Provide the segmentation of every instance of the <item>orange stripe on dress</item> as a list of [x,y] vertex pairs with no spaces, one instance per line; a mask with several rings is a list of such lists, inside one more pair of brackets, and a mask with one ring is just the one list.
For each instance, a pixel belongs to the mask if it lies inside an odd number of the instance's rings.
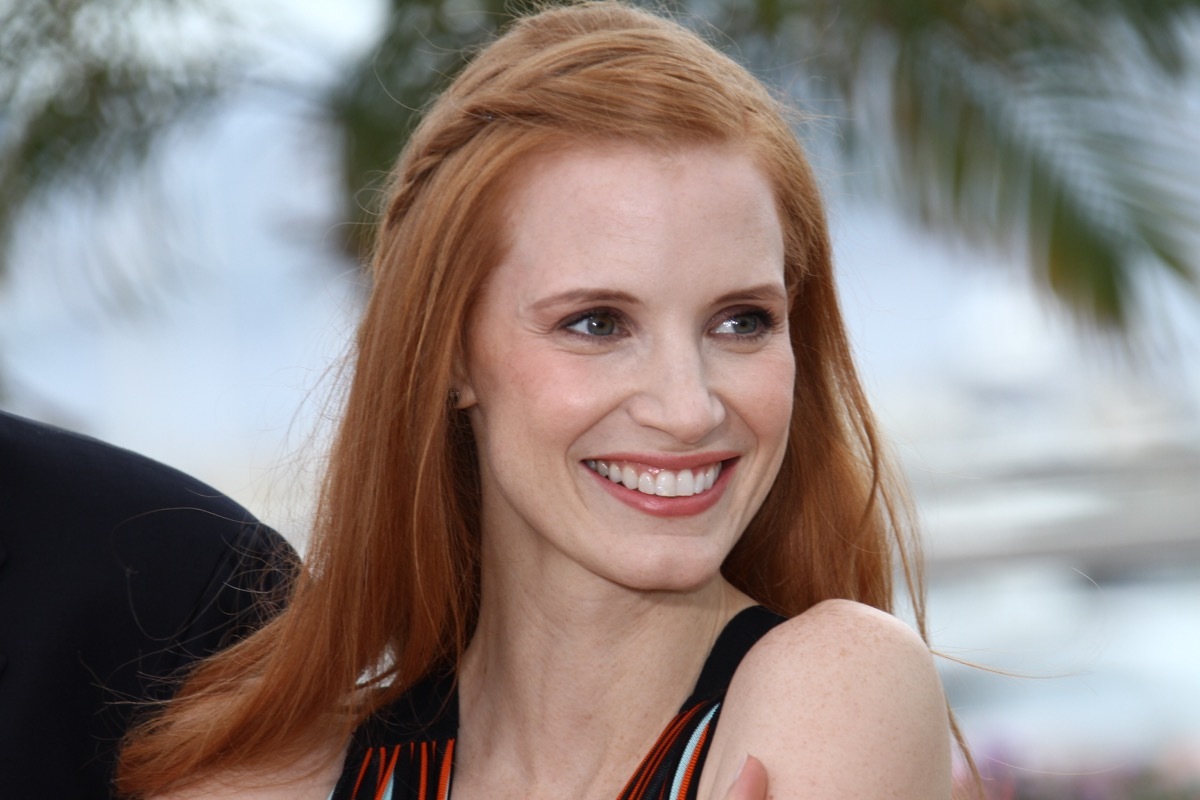
[[448,800],[449,794],[449,785],[451,773],[455,739],[451,738],[447,742],[439,778],[437,791],[436,800]]
[[420,760],[419,789],[418,800],[426,800],[427,764],[427,742],[422,741],[420,747]]
[[351,793],[351,797],[357,797],[359,789],[371,761],[372,749],[368,749]]
[[[375,800],[383,800],[388,784],[394,773],[399,754],[400,746],[393,747],[392,757],[385,770],[381,771],[381,778],[377,786],[377,790]],[[386,758],[386,751],[381,747],[381,768]]]
[[657,771],[671,744],[677,737],[683,715],[678,715],[660,736],[628,782],[620,797],[639,797],[645,791],[646,785],[650,779]]
[[638,798],[644,793],[646,786],[652,778],[681,732],[704,704],[699,704],[685,712],[678,714],[662,733],[651,750],[645,757],[618,797],[623,798]]

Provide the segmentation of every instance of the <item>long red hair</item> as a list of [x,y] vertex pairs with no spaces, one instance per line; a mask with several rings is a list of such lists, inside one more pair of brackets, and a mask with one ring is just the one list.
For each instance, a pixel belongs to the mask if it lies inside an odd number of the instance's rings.
[[351,728],[440,663],[451,662],[463,651],[477,617],[479,597],[479,498],[476,456],[468,419],[447,402],[465,351],[464,337],[474,300],[504,246],[504,190],[525,157],[548,149],[614,139],[667,149],[693,143],[724,142],[746,147],[773,182],[786,242],[786,277],[793,302],[789,319],[797,370],[793,419],[785,458],[774,487],[723,567],[726,579],[756,600],[786,615],[797,615],[825,598],[850,598],[890,611],[897,553],[920,619],[924,619],[912,552],[876,439],[874,425],[854,368],[836,294],[825,215],[815,179],[779,103],[744,69],[674,22],[612,1],[552,9],[520,20],[475,58],[431,108],[398,160],[372,263],[373,290],[357,335],[353,375],[323,488],[307,561],[286,610],[256,635],[200,665],[168,707],[130,734],[120,767],[118,787],[133,797],[164,790],[228,769],[284,762]]

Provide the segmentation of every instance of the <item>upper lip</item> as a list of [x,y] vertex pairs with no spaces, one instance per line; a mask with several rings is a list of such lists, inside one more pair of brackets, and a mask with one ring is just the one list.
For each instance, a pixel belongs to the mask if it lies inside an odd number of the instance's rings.
[[654,468],[671,470],[694,469],[700,467],[704,467],[738,457],[738,453],[731,451],[709,451],[703,452],[680,454],[642,453],[623,452],[592,456],[584,460],[590,461],[621,462],[629,462],[653,469]]

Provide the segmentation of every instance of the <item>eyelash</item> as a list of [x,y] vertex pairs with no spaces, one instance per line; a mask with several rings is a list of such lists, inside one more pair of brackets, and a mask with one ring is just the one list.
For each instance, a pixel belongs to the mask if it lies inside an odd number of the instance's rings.
[[757,323],[755,331],[747,334],[729,334],[741,341],[757,341],[777,331],[780,325],[780,320],[776,313],[769,309],[757,307],[738,309],[724,315],[720,324],[723,324],[735,318],[742,317],[753,317]]
[[571,328],[590,319],[605,317],[612,319],[615,330],[623,327],[625,317],[617,310],[605,308],[595,308],[573,315],[561,324],[561,328],[567,332],[584,339],[598,339],[609,338],[609,336],[585,333]]
[[[572,316],[563,322],[560,327],[565,331],[583,339],[603,339],[621,335],[626,327],[624,315],[618,310],[606,308],[598,308],[585,311]],[[750,307],[731,311],[723,315],[716,328],[737,317],[753,317],[758,324],[754,332],[746,334],[720,334],[730,336],[740,341],[756,341],[776,331],[780,325],[780,319],[776,313],[767,308]],[[602,317],[610,318],[613,322],[614,330],[612,334],[592,334],[570,329],[588,320]]]

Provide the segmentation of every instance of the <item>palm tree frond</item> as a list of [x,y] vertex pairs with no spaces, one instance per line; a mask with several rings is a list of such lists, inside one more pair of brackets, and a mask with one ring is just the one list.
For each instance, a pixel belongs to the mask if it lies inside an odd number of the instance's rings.
[[464,65],[469,49],[493,34],[498,25],[511,17],[504,0],[482,0],[476,4],[450,5],[439,0],[395,0],[379,45],[350,68],[347,78],[333,92],[327,103],[333,127],[343,133],[342,159],[345,196],[352,199],[345,216],[351,221],[346,239],[347,250],[361,259],[370,250],[373,222],[380,207],[383,182],[421,110]]
[[857,44],[874,37],[873,59],[862,62],[851,79],[857,103],[848,126],[851,141],[876,145],[858,157],[887,176],[885,184],[908,216],[945,234],[1011,250],[1023,240],[1028,262],[1050,293],[1076,315],[1102,329],[1124,330],[1138,301],[1139,274],[1148,269],[1164,270],[1195,287],[1198,267],[1194,235],[1200,228],[1195,179],[1179,181],[1199,142],[1194,135],[1168,136],[1146,126],[1145,119],[1171,118],[1158,107],[1147,62],[1112,61],[1111,19],[1074,32],[1061,21],[1034,37],[1023,35],[1012,38],[1032,46],[1018,53],[1002,34],[987,43],[979,37],[979,24],[965,15],[920,22],[910,15],[902,19],[903,32],[865,31],[860,24],[847,35]]
[[[128,167],[141,163],[163,130],[226,86],[226,76],[236,71],[232,45],[218,56],[211,53],[196,56],[171,39],[176,29],[185,24],[183,16],[201,16],[213,31],[235,30],[238,22],[206,4],[179,0],[153,4],[142,0],[66,0],[53,3],[17,4],[0,17],[0,166],[0,252],[6,249],[17,214],[31,203],[62,185],[102,187]],[[144,25],[131,23],[136,16]],[[0,259],[0,278],[5,262]]]

